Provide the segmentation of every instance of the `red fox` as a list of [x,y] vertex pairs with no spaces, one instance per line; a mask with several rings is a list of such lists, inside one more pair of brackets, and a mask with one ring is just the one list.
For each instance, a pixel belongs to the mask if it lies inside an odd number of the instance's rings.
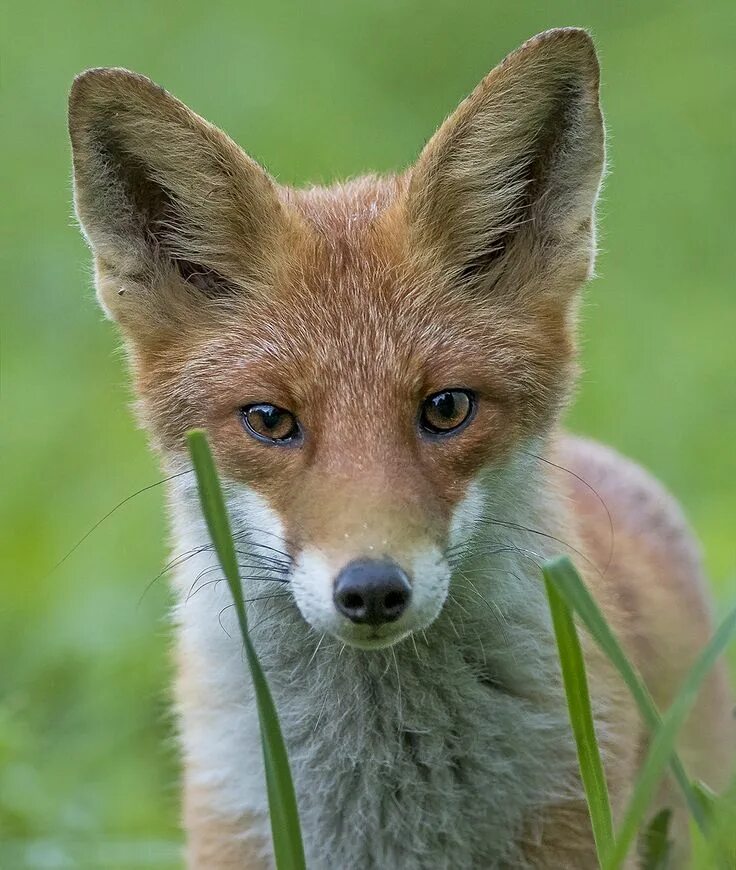
[[[575,381],[578,292],[591,273],[595,249],[594,211],[605,161],[596,51],[586,31],[560,28],[534,37],[497,66],[433,135],[413,166],[400,174],[301,190],[281,186],[228,137],[148,79],[123,69],[91,69],[75,78],[69,108],[77,215],[93,253],[99,301],[122,330],[135,380],[139,413],[167,472],[175,551],[176,695],[184,769],[184,819],[190,868],[265,868],[273,866],[257,717],[228,598],[198,505],[184,434],[193,427],[206,429],[223,479],[236,537],[253,636],[283,721],[310,868],[587,868],[597,866],[539,566],[550,555],[569,552],[663,709],[712,629],[697,548],[676,504],[647,473],[603,446],[563,434],[559,422]],[[592,646],[585,653],[615,817],[619,818],[647,744],[647,734],[622,684]],[[720,668],[705,686],[679,747],[690,773],[719,788],[729,774],[733,732],[727,679]],[[663,787],[661,803],[676,804],[675,790]]]

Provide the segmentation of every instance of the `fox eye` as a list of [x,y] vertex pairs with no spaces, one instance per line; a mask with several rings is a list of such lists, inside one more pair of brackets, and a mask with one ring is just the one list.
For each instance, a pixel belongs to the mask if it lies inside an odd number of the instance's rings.
[[241,420],[246,430],[257,439],[270,443],[283,444],[292,443],[299,439],[301,431],[296,417],[289,411],[274,405],[265,403],[247,405],[240,409]]
[[467,390],[455,389],[441,391],[426,398],[421,406],[420,425],[425,432],[435,435],[442,435],[454,432],[470,419],[475,405],[475,398],[473,393]]

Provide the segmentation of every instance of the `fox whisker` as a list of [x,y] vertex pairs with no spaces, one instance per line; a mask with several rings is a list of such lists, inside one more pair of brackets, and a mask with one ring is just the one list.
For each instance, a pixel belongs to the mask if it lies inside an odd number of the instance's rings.
[[[264,617],[249,626],[249,631],[252,631],[259,627],[268,617],[277,616],[287,611],[291,605],[291,600],[287,605],[282,607],[275,611],[266,613]],[[244,599],[245,604],[250,603],[280,598],[287,599],[291,599],[291,595],[284,593],[278,593],[272,595],[258,596],[248,599]],[[232,637],[222,623],[222,617],[225,612],[235,607],[234,603],[230,603],[223,607],[218,614],[218,621],[221,627],[228,637]]]
[[143,487],[127,496],[120,501],[97,521],[93,525],[66,553],[62,558],[57,561],[47,573],[44,579],[48,578],[52,574],[66,562],[72,555],[102,524],[122,507],[135,498],[144,493],[152,490],[184,475],[192,473],[193,469],[188,469],[173,474]]
[[531,457],[550,466],[567,473],[582,484],[594,495],[601,505],[606,513],[609,529],[609,535],[610,539],[608,556],[605,567],[602,569],[601,577],[605,577],[612,563],[615,549],[615,528],[611,512],[605,500],[596,488],[587,480],[583,476],[560,464],[554,462],[546,458],[528,451],[521,451]]
[[541,537],[559,544],[573,553],[588,564],[599,576],[603,576],[600,568],[583,552],[572,545],[568,542],[549,533],[509,521],[489,518],[479,521],[487,525],[497,526],[531,534]]
[[506,634],[506,618],[501,610],[495,602],[482,595],[475,585],[465,573],[461,572],[458,575],[468,584],[464,588],[468,589],[484,604],[498,622],[507,645],[508,645],[508,638]]
[[[541,571],[541,564],[544,560],[541,555],[532,551],[509,542],[503,542],[502,544],[494,546],[482,547],[464,546],[449,554],[448,559],[456,572],[459,566],[457,564],[452,565],[453,562],[458,563],[465,555],[472,556],[491,556],[500,555],[504,553],[513,553],[522,557],[531,560]],[[488,569],[478,568],[475,569],[463,567],[464,572],[473,571],[476,573]]]
[[[218,564],[205,569],[198,574],[191,586],[184,602],[188,602],[191,597],[203,588],[213,582],[217,582],[225,577],[218,578],[218,581],[210,581],[195,588],[198,582],[206,576],[216,571],[222,570]],[[240,575],[241,582],[245,582],[249,581],[253,582],[263,580],[281,583],[289,582],[281,578],[264,577],[259,575]],[[252,566],[239,565],[240,568],[247,570]],[[259,600],[258,598],[245,600]],[[285,595],[290,593],[279,593]]]
[[167,573],[180,565],[185,563],[189,559],[206,549],[205,547],[198,547],[179,555],[167,563],[161,571],[150,580],[146,585],[138,599],[137,606],[141,605],[144,598],[156,583],[159,580],[164,577]]

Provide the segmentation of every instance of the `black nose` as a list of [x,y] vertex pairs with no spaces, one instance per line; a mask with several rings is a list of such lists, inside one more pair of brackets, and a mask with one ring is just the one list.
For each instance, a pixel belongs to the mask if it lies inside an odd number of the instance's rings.
[[336,608],[354,623],[372,625],[376,626],[397,620],[406,609],[411,599],[411,587],[404,571],[391,560],[364,558],[351,562],[343,568],[336,579],[333,596]]

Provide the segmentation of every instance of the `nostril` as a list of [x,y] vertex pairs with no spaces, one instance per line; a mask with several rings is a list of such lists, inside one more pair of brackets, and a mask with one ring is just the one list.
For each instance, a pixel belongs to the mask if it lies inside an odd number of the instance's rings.
[[365,605],[363,599],[358,593],[347,593],[342,597],[342,601],[345,607],[352,609],[356,609]]
[[366,613],[366,608],[363,596],[356,592],[344,592],[337,601],[339,609],[350,619],[354,621],[359,621]]
[[336,579],[333,598],[337,610],[353,622],[377,625],[397,620],[407,608],[411,597],[411,587],[404,571],[395,563],[388,559],[359,559],[348,564],[340,573]]
[[391,613],[403,610],[406,604],[406,596],[403,590],[393,590],[385,595],[383,603],[384,609],[387,613]]

